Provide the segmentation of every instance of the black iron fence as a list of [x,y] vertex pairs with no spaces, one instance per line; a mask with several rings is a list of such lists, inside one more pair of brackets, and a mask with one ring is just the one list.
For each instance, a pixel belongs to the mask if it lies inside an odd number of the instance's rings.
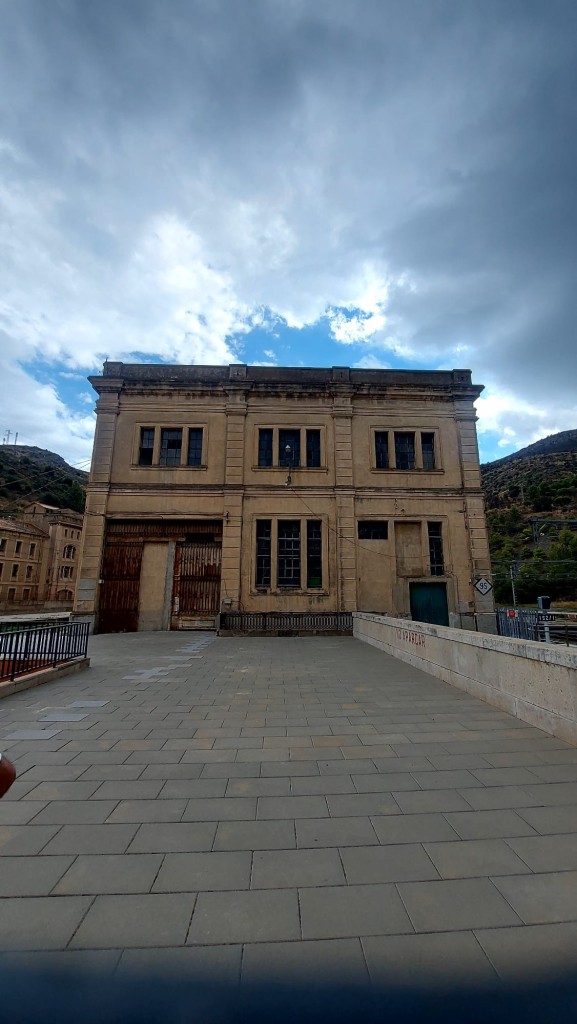
[[573,646],[577,645],[577,613],[547,612],[530,609],[512,609],[498,608],[497,613],[497,621],[499,634],[503,636]]
[[344,635],[352,635],[353,627],[352,612],[307,613],[251,612],[222,612],[220,616],[219,632],[227,632],[243,634],[280,635],[292,635],[334,633]]
[[76,622],[49,626],[33,626],[0,634],[0,680],[12,680],[16,677],[86,656],[89,636],[89,622]]

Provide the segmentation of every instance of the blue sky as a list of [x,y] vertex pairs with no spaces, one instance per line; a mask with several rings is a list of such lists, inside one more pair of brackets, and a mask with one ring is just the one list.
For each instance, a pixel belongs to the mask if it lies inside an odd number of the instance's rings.
[[0,0],[3,23],[0,45],[0,432],[54,450],[76,465],[89,461],[94,420],[88,373],[98,373],[104,359],[205,363],[251,362],[291,365],[472,369],[474,381],[487,387],[477,405],[482,459],[494,459],[555,431],[577,427],[577,105],[577,7],[573,0],[487,0],[477,3],[448,0],[218,0]]

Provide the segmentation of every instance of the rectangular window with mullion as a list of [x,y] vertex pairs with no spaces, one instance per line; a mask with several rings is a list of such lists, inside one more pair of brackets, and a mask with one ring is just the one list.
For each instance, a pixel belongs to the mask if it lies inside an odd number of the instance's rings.
[[279,587],[300,588],[300,567],[301,553],[300,530],[300,521],[282,521],[278,521],[278,556],[277,583]]
[[428,522],[429,559],[430,561],[430,572],[432,576],[443,576],[445,572],[444,561],[442,533],[442,523],[438,522]]
[[388,439],[388,431],[375,431],[375,464],[377,469],[389,469]]
[[266,588],[270,587],[271,581],[271,520],[258,520],[256,526],[256,588]]
[[309,468],[320,468],[321,464],[320,439],[320,430],[316,429],[306,429],[306,466]]
[[153,461],[153,456],[155,429],[148,427],[143,427],[140,431],[139,458],[138,463],[142,466],[151,466]]
[[279,466],[291,468],[300,466],[300,429],[281,429],[279,432]]
[[167,428],[161,430],[160,466],[178,466],[181,464],[182,450],[182,429],[171,429]]
[[203,428],[189,428],[188,441],[187,466],[202,466]]
[[272,467],[273,463],[273,430],[270,428],[261,428],[259,431],[258,456],[258,467]]
[[435,470],[435,440],[434,433],[422,433],[421,438],[423,469],[426,470]]
[[416,465],[415,454],[415,436],[414,432],[395,432],[394,436],[395,446],[395,466],[397,470],[414,470]]
[[307,588],[314,589],[322,587],[322,525],[320,520],[307,520]]

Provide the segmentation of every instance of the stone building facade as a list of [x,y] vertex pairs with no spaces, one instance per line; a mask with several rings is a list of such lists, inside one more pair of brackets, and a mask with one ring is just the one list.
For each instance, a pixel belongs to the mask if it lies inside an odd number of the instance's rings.
[[493,631],[494,619],[491,595],[481,595],[473,584],[490,569],[476,436],[474,401],[483,389],[472,384],[469,370],[417,371],[232,366],[178,366],[106,362],[102,376],[89,378],[98,395],[97,422],[75,611],[101,631],[192,628],[213,625],[220,610],[313,612],[364,610]]
[[83,515],[72,510],[61,509],[38,502],[32,502],[13,518],[0,520],[0,607],[17,609],[20,605],[44,605],[56,602],[72,607],[74,601],[81,546]]

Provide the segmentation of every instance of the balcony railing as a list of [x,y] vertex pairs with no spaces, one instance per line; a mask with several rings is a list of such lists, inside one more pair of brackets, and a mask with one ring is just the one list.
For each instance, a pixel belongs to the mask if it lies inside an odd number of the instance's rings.
[[87,656],[89,629],[89,622],[76,622],[52,626],[40,625],[0,633],[0,680],[13,680],[17,677]]

